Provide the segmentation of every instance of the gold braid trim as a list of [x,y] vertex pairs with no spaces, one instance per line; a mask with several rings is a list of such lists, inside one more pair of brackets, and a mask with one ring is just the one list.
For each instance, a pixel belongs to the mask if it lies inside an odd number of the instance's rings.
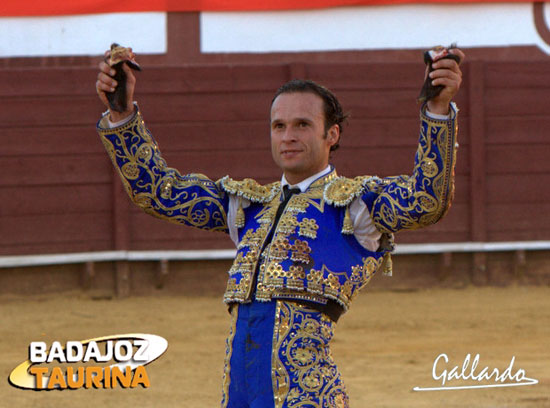
[[281,191],[280,182],[275,182],[264,186],[252,179],[246,178],[241,181],[234,180],[228,176],[226,176],[216,182],[223,190],[230,194],[233,194],[247,199],[252,202],[259,203],[267,203],[274,199]]

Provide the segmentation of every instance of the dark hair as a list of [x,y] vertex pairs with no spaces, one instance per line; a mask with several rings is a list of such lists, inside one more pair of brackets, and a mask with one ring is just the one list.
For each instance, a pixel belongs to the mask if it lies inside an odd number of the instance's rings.
[[[276,92],[272,100],[272,104],[279,95],[286,93],[312,93],[319,96],[323,101],[325,121],[325,132],[334,125],[338,125],[340,133],[340,137],[343,132],[343,122],[349,117],[344,112],[337,98],[329,89],[310,80],[293,79],[280,87]],[[336,144],[331,147],[330,151],[335,151],[339,146],[339,139]]]

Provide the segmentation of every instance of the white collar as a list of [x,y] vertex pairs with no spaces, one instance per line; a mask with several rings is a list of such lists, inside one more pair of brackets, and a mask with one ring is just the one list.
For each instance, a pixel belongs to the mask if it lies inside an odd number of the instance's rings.
[[281,188],[287,185],[291,188],[298,187],[301,192],[305,192],[310,186],[314,182],[318,179],[327,174],[331,172],[334,168],[329,164],[325,169],[294,185],[290,185],[290,184],[286,179],[284,173],[281,180]]

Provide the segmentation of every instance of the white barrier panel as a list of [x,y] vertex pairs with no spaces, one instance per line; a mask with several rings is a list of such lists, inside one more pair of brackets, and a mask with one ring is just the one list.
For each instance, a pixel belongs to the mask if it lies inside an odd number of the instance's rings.
[[[208,260],[229,260],[234,258],[237,250],[231,249],[221,250],[141,251],[114,251],[79,253],[37,255],[7,256],[0,257],[0,268],[5,268],[76,263],[95,262],[130,261],[158,261],[162,260],[175,261]],[[537,250],[550,250],[550,241],[515,241],[511,242],[467,242],[445,243],[403,244],[397,245],[394,254],[398,255],[411,254],[432,254],[452,252],[500,252],[524,250],[530,251]]]
[[[430,48],[437,44],[448,45],[456,41],[460,47],[497,47],[535,45],[550,54],[550,46],[539,36],[534,19],[535,8],[533,3],[463,3],[459,4],[426,4],[383,6],[347,7],[319,10],[268,12],[207,12],[201,14],[201,51],[207,53],[225,53],[248,52],[258,53],[277,52],[297,52],[343,50],[404,49]],[[550,20],[549,6],[545,2],[543,11],[546,18],[546,31]]]
[[55,17],[35,17],[13,18],[6,17],[0,18],[0,57],[72,56],[97,55],[102,55],[112,42],[131,46],[136,53],[149,54],[159,54],[166,53],[167,47],[167,21],[166,13],[119,13]]

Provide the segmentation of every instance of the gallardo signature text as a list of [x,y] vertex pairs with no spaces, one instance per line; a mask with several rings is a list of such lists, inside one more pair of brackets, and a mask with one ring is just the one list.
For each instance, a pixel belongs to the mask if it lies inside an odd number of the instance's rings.
[[[480,355],[476,354],[473,360],[471,360],[471,355],[467,354],[461,368],[457,365],[453,367],[449,370],[444,363],[449,363],[449,358],[444,352],[435,359],[432,369],[432,378],[441,382],[441,387],[432,387],[428,388],[420,387],[416,387],[412,390],[419,391],[430,391],[450,389],[463,389],[516,386],[537,384],[538,380],[526,377],[525,370],[520,368],[514,372],[513,366],[515,361],[515,356],[513,356],[507,368],[502,372],[497,368],[490,369],[487,365],[482,369],[478,370]],[[484,384],[453,386],[448,383],[454,380],[470,380],[480,382],[484,381],[487,382],[491,381],[493,383]]]

